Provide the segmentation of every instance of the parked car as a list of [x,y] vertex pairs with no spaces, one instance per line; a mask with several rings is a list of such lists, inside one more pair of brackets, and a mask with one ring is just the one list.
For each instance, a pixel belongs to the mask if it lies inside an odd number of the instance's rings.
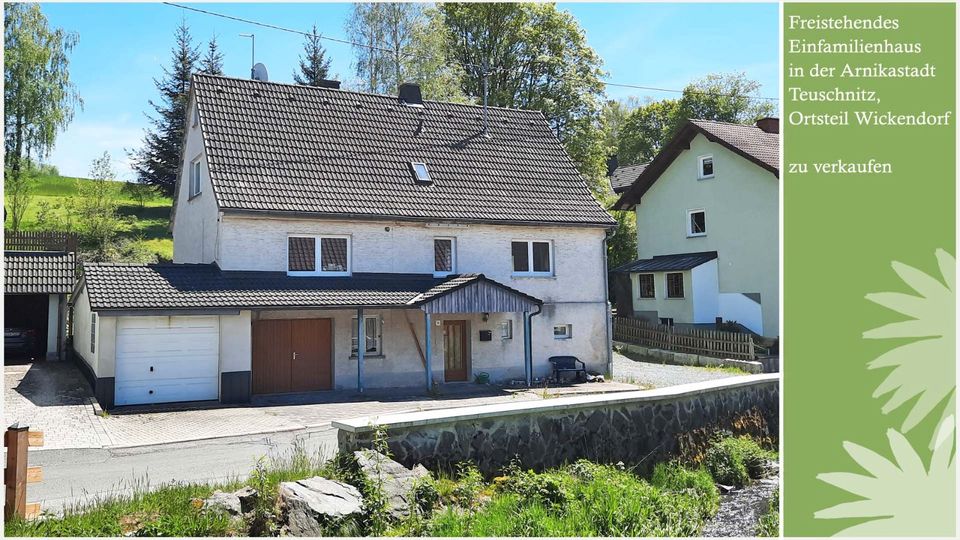
[[31,328],[5,328],[4,353],[7,358],[12,355],[33,356],[36,351],[36,330]]

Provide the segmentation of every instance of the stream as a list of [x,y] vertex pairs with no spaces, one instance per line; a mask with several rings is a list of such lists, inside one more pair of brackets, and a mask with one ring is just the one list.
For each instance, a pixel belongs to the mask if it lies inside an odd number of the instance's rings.
[[779,464],[772,464],[771,470],[766,477],[753,481],[750,485],[722,494],[718,512],[706,525],[702,533],[703,537],[748,537],[755,536],[759,519],[768,511],[770,502],[779,485]]

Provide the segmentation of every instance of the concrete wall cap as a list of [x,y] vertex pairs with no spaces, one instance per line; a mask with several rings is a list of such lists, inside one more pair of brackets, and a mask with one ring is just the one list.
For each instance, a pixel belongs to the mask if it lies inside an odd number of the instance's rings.
[[772,383],[779,383],[779,373],[747,375],[667,387],[658,389],[608,394],[598,394],[513,403],[505,403],[378,416],[370,416],[332,421],[332,427],[348,432],[357,433],[372,431],[375,426],[380,426],[388,430],[435,424],[442,424],[466,420],[476,420],[492,417],[502,417],[554,411],[567,412],[572,409],[612,406],[629,403],[638,403],[683,397],[716,391],[748,386],[760,386]]

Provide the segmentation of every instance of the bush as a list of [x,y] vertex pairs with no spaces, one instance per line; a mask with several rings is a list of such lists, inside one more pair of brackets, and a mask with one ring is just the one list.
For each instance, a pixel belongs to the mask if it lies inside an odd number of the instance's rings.
[[440,502],[441,496],[436,484],[431,477],[425,477],[415,481],[413,489],[412,498],[416,510],[419,515],[426,517],[431,516],[434,510]]
[[677,461],[668,463],[659,463],[655,466],[651,480],[651,484],[664,490],[690,494],[700,499],[703,503],[704,517],[712,515],[719,509],[719,493],[711,476],[703,467],[693,470],[684,468]]
[[708,449],[704,463],[716,482],[741,487],[749,483],[751,478],[760,478],[764,474],[766,465],[771,456],[754,441],[747,437],[727,437],[717,441]]
[[501,491],[518,494],[521,499],[538,502],[546,506],[561,505],[567,501],[568,493],[564,486],[564,480],[562,475],[558,473],[536,473],[531,470],[522,470],[514,464],[507,468],[505,480],[498,485]]

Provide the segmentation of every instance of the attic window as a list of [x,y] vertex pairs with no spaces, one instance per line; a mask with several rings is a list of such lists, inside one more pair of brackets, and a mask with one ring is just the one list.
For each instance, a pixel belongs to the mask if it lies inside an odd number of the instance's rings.
[[411,166],[415,176],[417,182],[426,183],[432,183],[432,179],[430,175],[426,164],[422,162],[411,162]]

